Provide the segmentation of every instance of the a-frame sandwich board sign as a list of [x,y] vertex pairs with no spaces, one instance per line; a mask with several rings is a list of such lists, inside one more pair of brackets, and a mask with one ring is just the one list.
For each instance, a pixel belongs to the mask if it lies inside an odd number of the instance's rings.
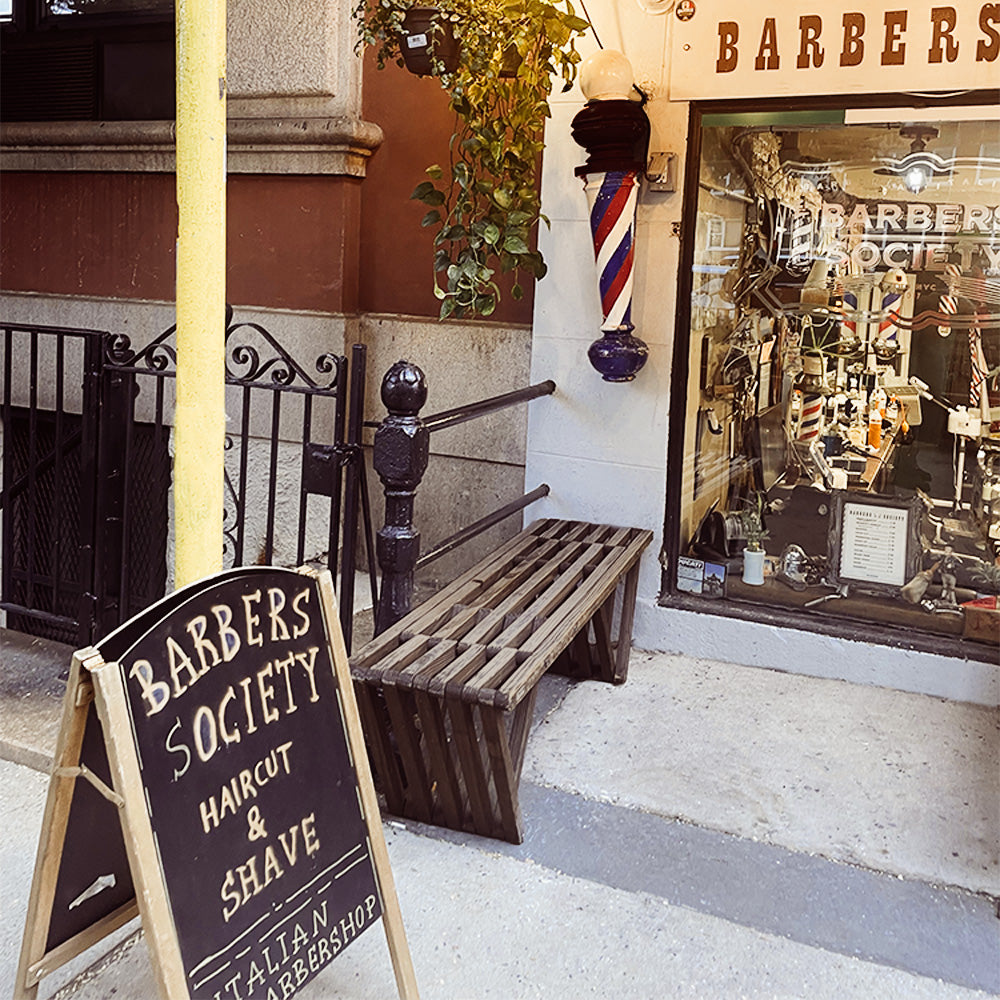
[[139,912],[163,1000],[240,995],[287,1000],[381,917],[399,994],[405,1000],[416,1000],[418,993],[387,853],[329,573],[254,567],[231,570],[179,590],[121,627],[99,644],[74,654],[39,846],[15,991],[16,1000],[33,997],[42,978]]

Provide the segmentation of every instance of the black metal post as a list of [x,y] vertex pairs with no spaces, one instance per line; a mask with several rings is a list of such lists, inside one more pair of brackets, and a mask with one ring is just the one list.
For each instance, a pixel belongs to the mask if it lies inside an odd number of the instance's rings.
[[340,614],[346,649],[350,653],[352,644],[354,592],[360,486],[360,478],[366,474],[360,454],[366,370],[366,347],[360,343],[352,346],[352,356],[350,372],[350,411],[348,417],[347,443],[349,460],[353,463],[348,469],[344,489],[343,540],[340,579]]
[[95,551],[93,584],[95,597],[96,635],[91,641],[108,633],[128,617],[122,598],[127,588],[123,573],[127,557],[125,532],[126,514],[125,483],[136,387],[134,375],[105,368],[102,374],[101,394],[97,441]]
[[389,413],[379,427],[374,437],[373,466],[383,485],[385,494],[385,524],[377,533],[376,548],[377,559],[382,572],[382,582],[375,629],[377,635],[406,615],[412,604],[414,571],[419,554],[420,534],[413,526],[414,496],[428,464],[429,433],[418,413],[426,401],[427,389],[424,374],[417,365],[401,360],[389,369],[382,381],[381,398]]

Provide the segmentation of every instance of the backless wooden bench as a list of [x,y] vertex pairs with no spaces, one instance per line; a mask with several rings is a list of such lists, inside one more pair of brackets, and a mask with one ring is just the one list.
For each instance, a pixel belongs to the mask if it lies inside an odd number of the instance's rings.
[[529,527],[358,651],[350,660],[370,757],[391,814],[519,843],[523,840],[518,788],[539,679],[550,669],[573,676],[622,683],[626,677],[641,554],[653,536],[651,531],[558,520],[542,520]]

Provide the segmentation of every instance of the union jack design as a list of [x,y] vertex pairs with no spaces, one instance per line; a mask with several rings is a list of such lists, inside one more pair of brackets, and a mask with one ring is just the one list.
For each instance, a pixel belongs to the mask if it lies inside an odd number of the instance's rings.
[[590,204],[590,221],[599,281],[603,318],[602,331],[632,330],[631,314],[634,254],[634,225],[638,188],[636,171],[612,171],[587,177],[585,188]]

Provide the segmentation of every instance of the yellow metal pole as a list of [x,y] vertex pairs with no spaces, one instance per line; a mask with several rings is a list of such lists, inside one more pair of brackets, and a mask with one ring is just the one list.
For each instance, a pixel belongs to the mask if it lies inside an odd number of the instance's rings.
[[174,473],[175,585],[179,587],[222,568],[222,549],[225,411],[226,135],[226,0],[176,0],[177,101],[176,120],[176,179],[179,216],[177,250],[177,352]]

